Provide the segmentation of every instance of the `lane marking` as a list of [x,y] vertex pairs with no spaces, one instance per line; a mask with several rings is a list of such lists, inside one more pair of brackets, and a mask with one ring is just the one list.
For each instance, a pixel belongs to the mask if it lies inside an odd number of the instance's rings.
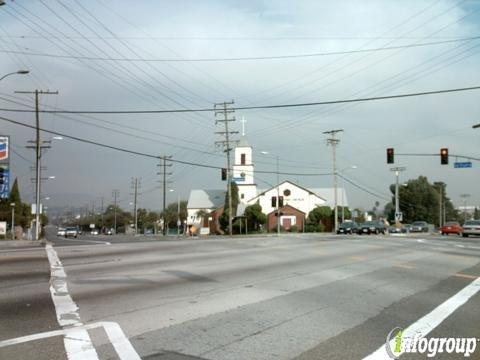
[[71,329],[69,335],[73,334],[74,337],[64,336],[64,346],[69,360],[83,359],[92,360],[98,360],[98,356],[87,330],[83,329],[78,311],[78,307],[69,294],[67,286],[67,277],[62,264],[56,252],[53,248],[51,244],[47,244],[45,248],[49,260],[51,273],[50,288],[51,297],[54,304],[58,323],[63,328],[69,326],[76,327]]
[[456,246],[456,247],[460,248],[464,248],[467,246],[459,244],[458,244],[454,246]]
[[63,239],[60,240],[76,242],[78,243],[80,242],[93,243],[98,244],[111,245],[111,243],[106,241],[97,241],[91,240],[73,239],[64,238],[66,239],[61,238]]
[[355,256],[352,256],[348,257],[348,259],[356,261],[363,261],[367,260],[367,257]]
[[[411,338],[418,334],[425,336],[429,334],[434,329],[456,310],[465,303],[480,290],[480,278],[476,278],[476,279],[456,294],[441,304],[429,313],[418,320],[403,331],[402,337]],[[386,344],[384,344],[371,354],[364,358],[364,360],[379,360],[390,359],[390,357],[386,350]],[[394,349],[396,340],[394,337],[389,344],[390,347]]]
[[416,267],[411,265],[403,264],[395,264],[394,267],[402,268],[407,269],[415,269]]
[[457,277],[464,278],[474,280],[478,278],[478,276],[467,274],[461,273],[457,273],[453,275]]
[[4,347],[52,337],[61,336],[66,336],[64,337],[75,335],[80,330],[85,331],[96,328],[103,327],[110,341],[121,360],[142,360],[131,344],[127,337],[126,337],[118,323],[114,322],[98,322],[77,327],[40,333],[6,340],[0,342],[0,348]]

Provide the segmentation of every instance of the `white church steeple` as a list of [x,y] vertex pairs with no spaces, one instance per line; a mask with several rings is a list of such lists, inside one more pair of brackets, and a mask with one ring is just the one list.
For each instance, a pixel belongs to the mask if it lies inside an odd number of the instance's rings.
[[256,185],[254,181],[254,168],[252,160],[252,148],[248,143],[245,136],[245,126],[246,120],[242,117],[242,135],[238,144],[235,148],[235,161],[233,167],[233,177],[239,189],[239,194],[240,202],[245,203],[249,200],[257,195]]

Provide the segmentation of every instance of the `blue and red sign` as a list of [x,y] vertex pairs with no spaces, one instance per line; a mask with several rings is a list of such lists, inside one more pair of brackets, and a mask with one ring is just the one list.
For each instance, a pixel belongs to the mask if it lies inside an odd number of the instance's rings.
[[9,198],[10,182],[9,170],[8,166],[4,164],[0,164],[0,199],[7,199]]
[[4,136],[0,136],[0,161],[7,161],[9,157],[9,138]]

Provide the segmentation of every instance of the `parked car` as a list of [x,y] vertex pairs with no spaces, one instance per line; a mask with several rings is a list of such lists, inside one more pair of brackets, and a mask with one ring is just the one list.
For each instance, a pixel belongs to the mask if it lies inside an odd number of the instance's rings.
[[375,221],[368,221],[360,225],[358,230],[358,234],[380,234],[380,233],[384,234],[386,233],[386,229],[385,225],[383,221],[373,220]]
[[463,230],[461,226],[458,222],[455,222],[451,221],[453,222],[448,222],[444,224],[441,228],[441,233],[442,235],[455,234],[459,235],[461,234]]
[[65,238],[72,237],[77,238],[78,234],[78,231],[76,227],[67,227],[65,230]]
[[467,237],[470,235],[480,235],[480,220],[469,220],[464,223],[463,228],[462,235],[463,237]]
[[358,231],[358,225],[357,223],[352,221],[347,221],[349,222],[343,222],[343,223],[339,225],[339,227],[337,231],[337,234],[350,234],[357,233]]
[[105,229],[104,233],[107,235],[113,235],[113,229],[106,228],[108,229]]
[[417,221],[412,223],[410,228],[410,232],[428,232],[428,226],[427,222],[423,221]]
[[65,228],[63,228],[59,227],[57,230],[57,236],[65,236]]
[[92,235],[98,235],[99,233],[98,229],[92,229],[90,233]]

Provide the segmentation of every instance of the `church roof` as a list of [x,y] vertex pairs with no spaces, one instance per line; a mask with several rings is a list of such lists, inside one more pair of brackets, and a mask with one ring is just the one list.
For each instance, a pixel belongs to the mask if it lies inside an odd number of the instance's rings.
[[241,136],[241,137],[237,145],[237,147],[251,147],[248,142],[245,136]]
[[210,190],[194,189],[191,190],[187,205],[187,208],[192,209],[216,209],[224,205],[225,197],[225,190]]

